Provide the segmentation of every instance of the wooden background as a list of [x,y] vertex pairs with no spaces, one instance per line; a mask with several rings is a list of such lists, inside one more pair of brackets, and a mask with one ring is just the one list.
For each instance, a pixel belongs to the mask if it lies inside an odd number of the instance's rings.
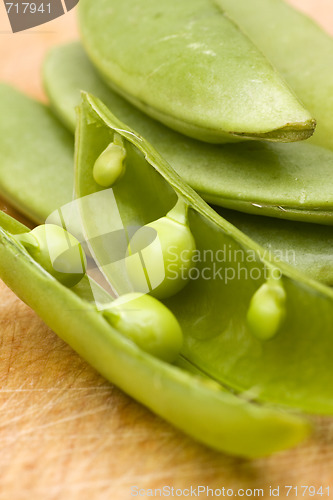
[[[317,432],[309,442],[295,450],[252,462],[228,457],[203,447],[173,428],[104,380],[43,324],[36,314],[20,301],[0,282],[0,500],[42,499],[119,500],[132,498],[130,487],[136,485],[142,488],[157,488],[166,485],[182,488],[199,485],[206,485],[212,488],[264,488],[265,498],[269,498],[269,486],[280,487],[280,498],[286,498],[285,485],[300,485],[330,486],[333,497],[333,421],[329,419],[318,419]],[[43,56],[50,46],[77,38],[75,10],[63,17],[35,29],[12,35],[2,1],[0,7],[0,79],[10,82],[34,97],[44,99],[40,77],[40,67]],[[333,34],[333,0],[292,0],[293,4],[311,15]]]

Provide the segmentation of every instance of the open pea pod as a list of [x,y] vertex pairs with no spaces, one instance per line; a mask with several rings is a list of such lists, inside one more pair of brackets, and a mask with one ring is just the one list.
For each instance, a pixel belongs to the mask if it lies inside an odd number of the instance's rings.
[[[2,110],[0,121],[0,196],[18,209],[36,223],[42,223],[55,210],[71,202],[73,194],[73,138],[56,119],[46,106],[23,95],[7,85],[0,84],[0,106]],[[48,61],[48,87],[52,89],[54,107],[58,109],[63,119],[67,116],[73,130],[75,117],[74,107],[79,101],[80,80],[83,88],[92,90],[101,88],[99,92],[116,112],[125,120],[137,117],[136,125],[141,124],[141,130],[154,140],[160,138],[161,148],[167,157],[167,149],[173,156],[172,137],[179,156],[175,155],[173,165],[178,164],[186,179],[189,180],[192,154],[188,146],[193,142],[199,166],[204,160],[204,155],[196,145],[200,144],[170,130],[147,117],[107,89],[97,78],[93,78],[94,71],[78,43],[53,50]],[[333,284],[333,264],[330,256],[332,247],[333,229],[319,225],[279,221],[258,217],[239,215],[226,211],[223,215],[247,234],[277,255],[281,260],[286,260],[299,269],[328,284]],[[213,160],[211,172],[206,164],[206,174],[197,169],[197,173],[203,181],[206,175],[210,176],[212,186],[220,181],[217,165],[218,160],[222,161],[224,157],[220,152],[216,157],[210,156]],[[227,178],[227,162],[225,168],[221,168],[221,178]],[[72,230],[76,235],[79,229],[72,226]],[[71,67],[76,67],[78,71],[71,73]],[[329,183],[325,181],[325,186],[330,187]],[[189,157],[186,161],[186,150]],[[105,93],[100,92],[104,87]],[[183,148],[180,144],[184,140]],[[307,155],[303,155],[306,162]],[[201,143],[205,150],[206,145]]]
[[150,142],[184,180],[208,202],[228,208],[259,215],[267,215],[279,218],[329,224],[333,224],[333,153],[323,148],[305,143],[289,144],[270,144],[256,141],[218,146],[197,141],[175,132],[145,115],[104,85],[79,44],[75,43],[52,49],[44,62],[44,82],[52,107],[66,126],[74,132],[76,121],[75,108],[80,102],[80,90],[91,92],[102,100],[118,118],[131,126]]
[[333,149],[333,91],[333,39],[311,19],[282,0],[214,0],[216,5],[220,6],[222,12],[230,16],[261,50],[277,69],[317,120],[317,126],[316,131],[310,141],[316,144]]
[[[213,211],[172,169],[144,139],[114,117],[98,99],[84,93],[79,119],[76,150],[76,191],[82,203],[82,218],[94,255],[106,277],[117,288],[122,276],[136,289],[143,286],[146,277],[147,291],[161,298],[175,314],[183,329],[185,338],[182,354],[184,358],[213,378],[239,391],[249,390],[255,398],[318,413],[333,413],[333,373],[331,361],[333,354],[333,291],[313,281],[285,264],[276,262],[266,251]],[[98,239],[96,233],[118,233],[121,222],[127,235],[127,244],[123,242],[118,257],[107,258],[113,248],[105,238]],[[123,176],[111,187],[106,187],[100,169],[103,156],[105,160],[105,175],[111,168],[113,181],[116,168]],[[158,238],[145,244],[142,232],[131,234],[131,227],[141,227],[157,231]],[[171,271],[176,272],[176,284],[172,282]],[[110,149],[115,151],[111,162],[108,156]],[[159,274],[164,265],[164,277],[161,282]],[[168,263],[176,263],[176,267],[166,269]],[[185,278],[180,267],[185,262]],[[179,259],[180,251],[184,251],[183,259]]]
[[79,20],[82,39],[89,55],[109,86],[146,113],[170,127],[187,135],[207,142],[220,143],[248,139],[264,139],[274,141],[291,142],[306,139],[313,134],[315,121],[262,54],[228,17],[210,0],[132,0],[120,1],[100,0],[81,0],[79,7]]
[[85,276],[75,287],[68,289],[42,268],[19,242],[26,233],[29,237],[28,229],[4,214],[0,212],[0,276],[17,295],[38,313],[41,318],[67,343],[106,378],[159,415],[197,440],[218,450],[246,457],[258,457],[296,445],[308,435],[310,428],[308,422],[297,416],[271,408],[250,403],[227,392],[214,382],[162,361],[146,353],[134,343],[126,338],[111,324],[96,306],[96,297],[105,304],[113,299]]

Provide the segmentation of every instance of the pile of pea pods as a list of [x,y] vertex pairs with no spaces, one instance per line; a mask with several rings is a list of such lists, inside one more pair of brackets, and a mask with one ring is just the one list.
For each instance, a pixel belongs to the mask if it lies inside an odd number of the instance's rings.
[[32,231],[1,211],[0,216],[0,278],[66,342],[113,384],[195,439],[215,449],[238,456],[256,458],[298,445],[312,433],[311,414],[333,415],[333,256],[333,40],[312,21],[281,0],[107,0],[81,0],[78,7],[81,41],[51,49],[45,58],[42,77],[50,105],[42,104],[0,83],[0,196],[38,225]]

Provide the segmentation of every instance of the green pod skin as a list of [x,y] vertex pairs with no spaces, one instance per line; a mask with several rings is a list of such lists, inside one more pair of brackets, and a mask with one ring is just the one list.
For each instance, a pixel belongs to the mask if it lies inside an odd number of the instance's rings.
[[[77,134],[76,170],[75,179],[77,196],[96,195],[96,213],[108,213],[100,227],[103,234],[114,229],[114,210],[107,204],[115,199],[124,227],[144,225],[168,212],[180,196],[188,205],[188,221],[201,259],[195,259],[197,274],[180,293],[164,301],[180,322],[184,336],[184,343],[181,354],[187,361],[216,380],[238,391],[247,391],[255,387],[257,399],[321,414],[331,414],[333,410],[333,372],[331,368],[333,353],[332,335],[333,323],[333,294],[332,290],[308,278],[289,266],[277,261],[262,248],[218,215],[192,190],[182,181],[149,143],[116,119],[99,100],[85,93],[80,111]],[[268,341],[263,341],[254,336],[247,323],[247,314],[252,297],[268,279],[272,268],[280,271],[285,293],[285,316],[274,336]],[[114,131],[122,135],[127,152],[127,165],[125,177],[113,188],[113,198],[106,198],[107,190],[101,190],[93,180],[91,161],[109,142]],[[96,219],[83,212],[82,216],[88,235]],[[100,247],[95,246],[95,256],[99,262],[104,257]],[[98,196],[103,202],[98,211]]]
[[30,219],[38,224],[44,223],[49,214],[72,199],[73,187],[73,138],[45,105],[27,97],[5,84],[0,84],[0,100],[2,113],[0,123],[0,182],[1,196]]
[[314,133],[315,121],[262,54],[228,17],[209,0],[159,0],[127,0],[122,2],[106,0],[81,0],[79,7],[79,22],[82,39],[87,52],[109,86],[147,114],[181,133],[200,140],[215,143],[231,142],[248,139],[263,139],[271,141],[292,142],[306,139]]
[[[310,431],[310,425],[305,419],[270,407],[253,404],[230,393],[209,379],[196,375],[152,357],[122,335],[115,327],[111,326],[92,301],[88,280],[84,279],[74,288],[68,289],[45,273],[10,233],[25,233],[28,229],[1,212],[0,217],[0,277],[26,303],[66,342],[108,380],[166,420],[197,440],[217,450],[242,457],[253,458],[264,456],[296,445],[306,438]],[[112,298],[105,292],[99,290],[100,300],[107,302]]]
[[[232,204],[241,209],[248,206],[237,202],[237,196],[249,197],[257,206],[264,193],[269,192],[270,203],[260,207],[248,204],[256,213],[265,214],[271,210],[274,215],[318,220],[318,212],[298,211],[292,212],[283,207],[283,203],[297,198],[296,184],[291,190],[286,201],[282,198],[301,171],[300,164],[308,174],[307,181],[303,176],[304,198],[309,198],[312,205],[320,206],[332,196],[333,188],[330,182],[333,165],[332,154],[304,143],[289,145],[287,154],[278,151],[281,145],[245,144],[234,146],[224,146],[219,148],[188,139],[155,122],[106,88],[97,76],[79,44],[74,44],[54,49],[48,57],[44,70],[49,96],[59,116],[72,132],[75,127],[75,106],[79,104],[80,88],[89,88],[104,98],[109,107],[115,110],[117,115],[136,128],[155,145],[178,171],[180,175],[206,197],[224,203],[223,198],[218,198],[218,193],[230,192]],[[5,85],[0,84],[0,101],[3,119],[0,119],[0,183],[1,197],[14,206],[29,218],[38,224],[44,223],[49,214],[72,200],[73,186],[73,152],[72,137],[61,125],[46,107]],[[333,267],[331,253],[333,229],[313,224],[300,224],[262,217],[255,217],[218,208],[220,213],[256,241],[277,255],[280,260],[286,261],[324,283],[333,284]],[[319,217],[320,222],[329,222],[332,216],[328,213]],[[277,167],[280,174],[273,179],[270,172]],[[80,234],[77,227],[69,227],[71,234]],[[291,178],[287,172],[292,166],[295,170]],[[280,203],[280,208],[274,207],[271,202]],[[315,196],[311,198],[310,185]]]
[[115,328],[131,340],[144,351],[159,359],[169,363],[175,362],[180,352],[183,342],[183,337],[181,328],[177,320],[170,310],[155,298],[137,293],[132,293],[121,296],[112,303],[108,309],[103,310],[103,315],[110,323]]
[[[149,293],[154,297],[161,299],[165,299],[178,293],[185,287],[188,282],[188,276],[190,271],[193,267],[193,255],[196,249],[195,241],[188,226],[187,213],[187,207],[180,199],[175,207],[164,217],[148,224],[136,232],[130,241],[129,248],[129,254],[133,255],[140,252],[144,261],[145,269],[146,273],[138,272],[138,264],[137,259],[126,259],[126,267],[130,281],[136,291],[146,291],[148,279],[150,287]],[[150,228],[156,231],[156,238],[150,246],[146,234],[145,228]],[[154,286],[154,277],[162,275],[162,281]]]
[[80,104],[80,89],[84,89],[101,99],[121,121],[126,123],[149,141],[185,181],[209,203],[257,215],[264,215],[278,218],[328,224],[333,224],[333,185],[331,173],[333,169],[333,156],[332,152],[306,142],[286,145],[282,144],[265,143],[257,141],[216,146],[193,140],[175,132],[147,116],[105,86],[89,61],[82,48],[78,43],[52,49],[44,63],[44,86],[53,108],[65,125],[73,132],[76,124],[75,108]]
[[85,275],[87,263],[85,254],[78,240],[67,231],[60,227],[52,224],[38,226],[28,233],[21,234],[17,236],[18,242],[22,244],[33,258],[50,274],[61,283],[66,286],[71,287],[75,286]]
[[221,7],[221,11],[226,12],[240,27],[262,51],[277,69],[304,104],[314,116],[318,124],[315,133],[311,139],[314,144],[333,149],[333,136],[332,132],[333,124],[333,70],[333,39],[311,19],[282,0],[215,0],[215,4]]

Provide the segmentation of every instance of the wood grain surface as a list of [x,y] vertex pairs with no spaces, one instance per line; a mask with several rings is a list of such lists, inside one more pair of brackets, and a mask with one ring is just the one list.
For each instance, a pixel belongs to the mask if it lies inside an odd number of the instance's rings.
[[[177,488],[204,485],[213,488],[252,489],[259,488],[264,490],[264,498],[269,498],[269,487],[280,487],[280,498],[286,498],[285,485],[301,485],[330,486],[333,497],[333,421],[329,419],[317,419],[316,433],[306,444],[292,451],[281,453],[271,458],[252,461],[239,460],[214,452],[185,436],[105,381],[65,344],[25,305],[0,281],[0,500],[44,499],[119,500],[134,498],[131,494],[131,485],[146,489],[167,486]],[[12,83],[30,95],[44,100],[40,75],[41,61],[48,48],[58,43],[78,38],[74,11],[41,27],[12,35],[2,1],[0,7],[0,79]],[[333,0],[292,0],[293,4],[311,15],[333,34]],[[295,498],[295,490],[288,497]],[[0,206],[10,212],[10,207]],[[199,498],[212,498],[203,495]]]

